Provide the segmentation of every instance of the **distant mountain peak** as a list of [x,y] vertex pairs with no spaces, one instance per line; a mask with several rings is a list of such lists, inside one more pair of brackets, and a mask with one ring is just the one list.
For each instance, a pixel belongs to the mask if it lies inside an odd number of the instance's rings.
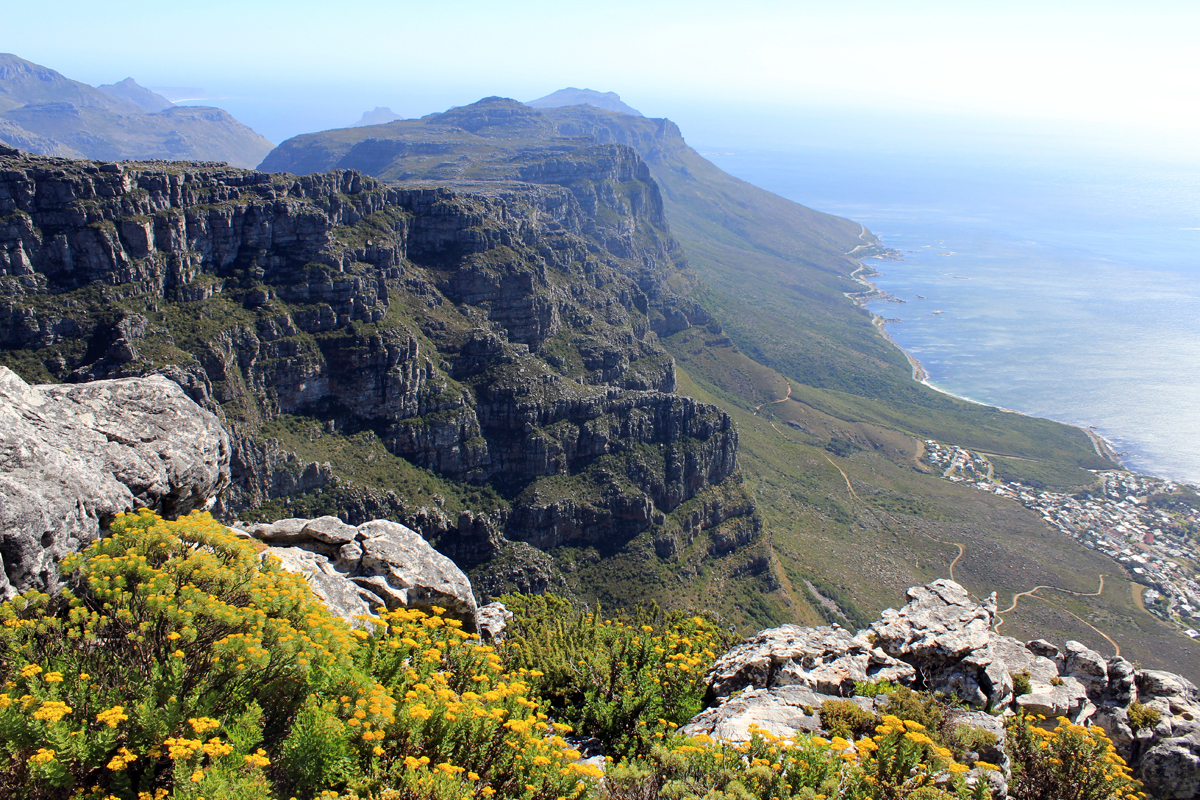
[[256,164],[272,149],[271,143],[221,109],[196,106],[176,106],[164,96],[141,86],[131,78],[99,88],[70,79],[56,71],[10,54],[0,54],[0,139],[26,153],[72,158],[224,161],[246,167]]
[[614,92],[599,92],[594,90],[569,87],[554,92],[541,98],[527,102],[525,105],[538,109],[563,107],[577,105],[588,105],[605,110],[642,117],[640,112],[621,101],[620,96]]
[[356,122],[347,127],[361,127],[385,124],[390,122],[405,119],[388,107],[381,107],[377,106],[374,110],[364,112],[362,117]]
[[131,77],[127,78],[117,83],[101,85],[96,88],[114,97],[134,103],[148,113],[153,113],[165,110],[174,106],[171,101],[147,88],[140,85]]
[[512,99],[492,96],[468,105],[454,108],[442,113],[432,114],[421,119],[428,124],[453,126],[481,136],[510,135],[517,132],[526,132],[531,134],[556,135],[554,128],[539,111]]

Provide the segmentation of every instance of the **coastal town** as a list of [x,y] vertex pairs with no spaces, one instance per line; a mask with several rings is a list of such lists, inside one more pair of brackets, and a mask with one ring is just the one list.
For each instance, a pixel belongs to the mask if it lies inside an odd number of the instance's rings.
[[1200,495],[1197,487],[1159,478],[1118,471],[1095,471],[1096,484],[1065,494],[1018,483],[999,480],[987,454],[925,440],[925,459],[949,481],[971,484],[978,489],[1011,498],[1039,514],[1048,525],[1118,562],[1131,580],[1143,586],[1142,599],[1145,609],[1159,618],[1177,625],[1184,635],[1200,640]]

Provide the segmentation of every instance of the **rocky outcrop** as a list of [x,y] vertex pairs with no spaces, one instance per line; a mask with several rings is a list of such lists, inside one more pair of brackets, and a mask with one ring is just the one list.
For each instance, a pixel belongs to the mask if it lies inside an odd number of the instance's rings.
[[[818,692],[802,686],[782,686],[773,689],[749,688],[715,706],[704,711],[680,728],[680,733],[686,736],[706,735],[720,740],[738,743],[751,739],[751,727],[756,727],[778,737],[789,738],[799,733],[826,734],[818,713],[825,702],[841,699],[837,696]],[[875,706],[874,700],[863,698],[850,699],[866,710],[873,711]]]
[[468,577],[449,559],[436,551],[417,533],[403,525],[387,520],[374,520],[354,527],[333,516],[310,519],[283,519],[269,524],[239,525],[233,529],[268,544],[267,553],[280,559],[284,568],[304,574],[316,594],[340,617],[352,620],[359,616],[375,614],[379,608],[443,608],[448,616],[464,621],[468,630],[476,630],[476,603]]
[[148,507],[168,517],[207,507],[229,483],[230,442],[215,415],[198,407],[176,384],[160,376],[76,385],[31,386],[0,365],[0,561],[0,596],[6,599],[31,588],[52,591],[57,587],[57,560],[95,540],[116,514]]
[[[909,604],[898,610],[885,610],[880,621],[854,636],[835,627],[808,628],[791,625],[760,632],[722,654],[705,678],[713,705],[680,730],[738,742],[747,740],[754,725],[786,738],[800,732],[823,732],[818,714],[821,704],[853,691],[855,681],[884,679],[947,695],[982,710],[952,710],[951,724],[985,728],[1003,742],[1002,716],[1022,712],[1103,727],[1151,796],[1183,800],[1200,793],[1200,691],[1186,679],[1169,672],[1138,669],[1121,657],[1107,659],[1079,642],[1069,641],[1061,649],[1041,639],[1026,643],[991,631],[995,608],[994,596],[980,603],[954,582],[941,580],[908,590]],[[1007,759],[1002,748],[978,756],[1007,770]],[[1015,696],[1012,686],[1015,674],[1027,679],[1030,691]],[[1130,711],[1141,721],[1158,714],[1153,724],[1134,731]],[[1003,774],[987,777],[998,796],[1003,796]],[[849,698],[871,711],[884,699]],[[1136,700],[1146,708],[1133,709]]]
[[1000,708],[1012,698],[1012,678],[990,630],[996,610],[994,595],[982,603],[974,602],[963,587],[949,580],[939,580],[923,587],[914,587],[908,590],[909,603],[900,610],[886,609],[867,635],[887,654],[911,664],[919,674],[921,688],[949,693],[978,708]]
[[796,686],[826,695],[845,696],[853,694],[855,683],[884,680],[908,685],[914,680],[915,672],[912,667],[889,656],[880,649],[872,646],[865,636],[854,636],[839,627],[808,628],[795,625],[786,625],[773,629],[765,630],[737,645],[719,658],[705,677],[713,698],[724,698],[744,688],[767,689]]

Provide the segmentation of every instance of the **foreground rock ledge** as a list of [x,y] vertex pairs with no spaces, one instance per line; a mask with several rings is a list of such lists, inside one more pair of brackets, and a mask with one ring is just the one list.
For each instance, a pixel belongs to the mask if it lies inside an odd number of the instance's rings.
[[353,527],[330,515],[314,519],[285,519],[269,524],[235,525],[233,531],[269,544],[268,552],[279,559],[286,570],[303,573],[316,594],[338,615],[349,620],[361,615],[372,615],[380,607],[444,608],[448,616],[462,620],[469,631],[477,630],[477,607],[469,579],[450,559],[434,550],[418,533],[395,521],[375,520]]
[[169,518],[207,507],[229,483],[230,441],[215,415],[202,409],[174,383],[161,376],[103,381],[74,385],[29,385],[7,367],[0,366],[0,561],[0,598],[7,599],[33,588],[51,592],[58,588],[57,560],[95,540],[115,514],[147,507]]
[[[687,735],[703,734],[734,742],[748,741],[753,725],[785,738],[803,732],[823,733],[818,712],[823,703],[852,694],[854,681],[888,680],[917,689],[942,692],[977,710],[951,710],[954,723],[984,728],[996,734],[1002,745],[1004,729],[998,717],[1025,711],[1054,719],[1062,715],[1079,724],[1102,726],[1153,798],[1183,800],[1200,796],[1200,692],[1190,681],[1174,673],[1139,669],[1121,657],[1107,659],[1079,642],[1067,641],[1062,650],[1042,639],[1026,643],[994,632],[995,596],[977,602],[956,582],[941,580],[908,590],[909,603],[899,610],[885,609],[879,622],[853,636],[837,627],[807,628],[790,624],[757,633],[721,656],[705,677],[713,705],[680,730]],[[1135,700],[1160,713],[1155,727],[1132,730],[1128,710]],[[1013,675],[1027,677],[1031,691],[1017,696],[1014,691]],[[885,698],[852,698],[866,710],[877,710]],[[1008,758],[1000,751],[982,759],[1006,767]],[[1002,782],[992,785],[1003,797]]]

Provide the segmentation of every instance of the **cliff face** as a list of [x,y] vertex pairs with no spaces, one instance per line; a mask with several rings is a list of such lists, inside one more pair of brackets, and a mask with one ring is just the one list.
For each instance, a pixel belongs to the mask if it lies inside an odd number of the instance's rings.
[[670,538],[709,530],[714,541],[744,543],[758,535],[752,502],[736,499],[736,430],[719,409],[675,394],[674,362],[657,343],[657,333],[712,321],[672,288],[690,281],[678,247],[665,227],[661,197],[642,160],[628,146],[600,145],[519,157],[514,165],[519,181],[385,186],[350,170],[300,177],[249,172],[205,163],[100,163],[0,155],[0,357],[28,379],[79,381],[156,373],[167,376],[220,416],[230,432],[232,484],[219,509],[228,516],[291,504],[298,510],[339,512],[353,524],[386,514],[415,527],[461,563],[482,563],[524,541],[544,550],[565,546],[615,549],[642,533]]

